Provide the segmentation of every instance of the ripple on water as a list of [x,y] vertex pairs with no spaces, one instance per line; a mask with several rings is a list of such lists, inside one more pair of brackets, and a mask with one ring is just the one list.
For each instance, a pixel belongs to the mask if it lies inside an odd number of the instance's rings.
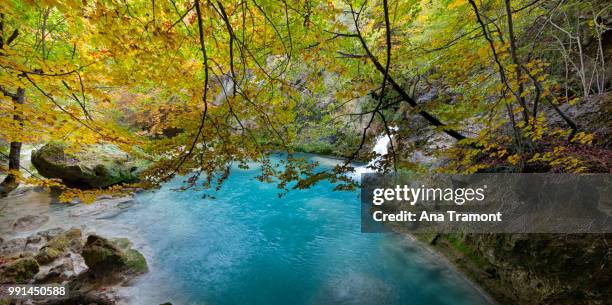
[[216,199],[202,199],[203,191],[191,190],[176,193],[168,190],[178,186],[178,180],[164,186],[161,190],[140,195],[137,199],[137,207],[119,216],[116,221],[128,221],[139,226],[139,230],[149,242],[157,268],[156,273],[140,281],[134,291],[136,304],[149,304],[170,301],[174,304],[266,304],[437,304],[469,305],[488,304],[487,300],[462,277],[414,242],[395,234],[365,234],[360,232],[360,207],[358,194],[354,192],[333,192],[330,184],[322,183],[308,190],[294,191],[278,199],[276,185],[258,183],[254,178],[257,172],[235,170],[219,192],[212,193]]
[[[180,178],[163,186],[160,190],[142,193],[125,208],[119,207],[97,210],[112,203],[95,206],[73,206],[49,205],[49,198],[37,193],[27,193],[13,200],[22,204],[18,209],[12,204],[3,212],[13,218],[37,211],[49,215],[50,219],[42,228],[55,226],[66,227],[84,225],[91,231],[112,237],[128,237],[147,258],[151,271],[126,290],[131,304],[146,305],[163,303],[224,305],[235,304],[264,305],[305,304],[376,304],[471,305],[488,304],[487,300],[465,279],[413,241],[395,234],[365,234],[360,232],[360,207],[358,194],[354,192],[333,192],[330,183],[321,183],[308,190],[293,191],[279,199],[276,185],[258,183],[254,178],[258,174],[255,170],[243,171],[235,170],[219,192],[209,192],[217,199],[202,198],[205,192],[197,190],[171,191],[180,185]],[[10,224],[0,223],[0,231],[10,230]]]

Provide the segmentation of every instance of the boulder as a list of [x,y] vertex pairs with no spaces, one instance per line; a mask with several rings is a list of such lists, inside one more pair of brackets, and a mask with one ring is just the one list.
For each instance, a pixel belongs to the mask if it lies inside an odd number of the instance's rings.
[[50,240],[43,246],[35,257],[38,263],[42,264],[46,264],[51,262],[57,258],[69,248],[70,249],[76,252],[79,252],[82,246],[81,239],[82,234],[80,229],[76,228],[71,229],[57,235]]
[[105,276],[115,276],[123,273],[134,274],[138,274],[146,272],[148,270],[146,261],[141,253],[135,250],[130,248],[130,244],[125,239],[121,239],[116,242],[112,242],[104,238],[97,235],[90,235],[83,249],[82,254],[86,264],[94,275]]
[[105,274],[110,272],[119,270],[122,271],[126,268],[124,257],[122,252],[116,246],[106,239],[97,235],[90,235],[87,239],[87,241],[83,249],[82,254],[86,264],[92,272],[99,274]]
[[48,266],[43,266],[39,272],[34,278],[36,283],[60,283],[74,279],[87,270],[87,267],[84,262],[82,257],[76,253],[72,253],[55,261]]
[[6,263],[0,266],[0,284],[23,284],[29,282],[39,270],[39,266],[35,259],[31,257],[23,257]]
[[80,151],[76,152],[69,152],[65,144],[57,142],[51,142],[32,153],[31,161],[41,175],[50,178],[58,178],[68,185],[81,188],[98,188],[107,187],[115,184],[135,182],[138,180],[138,174],[146,167],[146,161],[135,159],[115,146],[110,144],[101,144],[82,146]]
[[113,239],[111,242],[122,251],[124,252],[125,256],[125,261],[128,268],[131,273],[138,274],[144,273],[148,271],[148,268],[146,260],[142,254],[138,251],[132,248],[131,242],[126,238],[119,238],[117,239]]

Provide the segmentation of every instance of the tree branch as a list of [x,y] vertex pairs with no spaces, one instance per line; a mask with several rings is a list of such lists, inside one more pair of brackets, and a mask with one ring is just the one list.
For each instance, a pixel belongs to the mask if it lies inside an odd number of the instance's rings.
[[177,172],[187,159],[192,153],[202,133],[204,125],[206,120],[208,109],[207,97],[208,93],[209,71],[208,57],[205,46],[203,26],[200,4],[200,0],[195,0],[195,5],[198,25],[199,37],[200,46],[203,58],[204,74],[205,78],[202,98],[204,105],[203,113],[197,133],[188,151],[181,159],[175,168],[172,173],[165,178],[167,179],[173,176]]

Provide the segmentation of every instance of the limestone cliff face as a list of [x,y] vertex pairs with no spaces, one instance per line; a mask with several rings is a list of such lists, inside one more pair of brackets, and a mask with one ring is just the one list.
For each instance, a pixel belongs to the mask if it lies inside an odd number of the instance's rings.
[[612,235],[590,234],[575,234],[571,235],[555,234],[466,234],[461,242],[485,259],[479,263],[483,272],[476,274],[475,279],[504,304],[608,304],[612,298]]

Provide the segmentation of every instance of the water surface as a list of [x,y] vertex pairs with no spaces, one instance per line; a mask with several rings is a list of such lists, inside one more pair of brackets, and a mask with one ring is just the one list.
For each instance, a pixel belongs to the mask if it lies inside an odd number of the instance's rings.
[[[469,305],[488,304],[485,298],[465,279],[416,243],[400,235],[360,233],[360,206],[357,192],[333,192],[331,184],[323,182],[308,190],[293,191],[279,199],[276,185],[261,183],[253,178],[260,173],[254,168],[250,170],[235,170],[219,192],[192,190],[180,192],[171,190],[182,185],[179,178],[159,190],[138,195],[135,205],[112,220],[117,225],[133,227],[146,242],[145,254],[149,257],[151,272],[138,281],[130,292],[134,304],[158,304],[169,301],[175,304],[205,304],[218,305],[241,304],[282,305],[317,304],[436,304]],[[205,193],[216,198],[202,198]]]

